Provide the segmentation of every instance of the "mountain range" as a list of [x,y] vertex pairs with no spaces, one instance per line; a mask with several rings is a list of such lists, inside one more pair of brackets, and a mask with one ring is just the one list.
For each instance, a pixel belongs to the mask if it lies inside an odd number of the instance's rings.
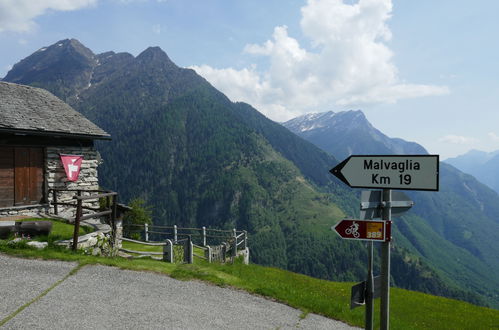
[[[75,39],[67,39],[41,49],[16,64],[3,80],[45,88],[64,100],[113,136],[112,142],[99,142],[97,146],[104,161],[100,168],[100,185],[117,191],[124,202],[141,196],[153,207],[154,223],[160,225],[206,226],[249,230],[253,261],[327,279],[356,281],[365,277],[367,253],[363,244],[340,240],[329,228],[344,217],[358,215],[358,192],[347,187],[327,172],[346,155],[353,153],[427,153],[420,145],[386,137],[372,126],[361,112],[329,113],[295,120],[292,128],[297,134],[268,119],[248,104],[231,101],[192,70],[177,67],[159,47],[150,47],[135,57],[127,53],[110,52],[95,54]],[[494,235],[499,229],[499,198],[496,193],[451,166],[443,164],[441,168],[441,192],[411,193],[417,205],[396,223],[392,260],[392,282],[401,287],[462,299],[479,304],[499,305],[499,262],[496,257],[499,253]]]
[[396,138],[390,138],[372,126],[361,110],[356,111],[333,112],[315,113],[307,114],[288,121],[282,124],[296,134],[311,142],[339,159],[343,159],[352,154],[364,155],[377,153],[381,155],[388,154],[427,154],[427,151],[419,144]]
[[472,175],[485,184],[494,190],[499,193],[499,174],[497,173],[499,168],[499,151],[487,152],[476,150],[471,150],[465,154],[452,158],[445,159],[445,162],[452,165],[462,171]]

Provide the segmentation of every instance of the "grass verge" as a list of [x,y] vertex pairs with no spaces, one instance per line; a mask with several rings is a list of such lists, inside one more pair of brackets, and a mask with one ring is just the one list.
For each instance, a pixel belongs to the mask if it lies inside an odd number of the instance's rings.
[[[52,229],[49,235],[35,236],[37,237],[32,238],[37,241],[45,242],[49,242],[51,243],[59,240],[63,240],[72,239],[74,231],[74,225],[65,222],[61,220],[54,219],[36,218],[25,218],[27,219],[17,220],[18,221],[50,221],[52,224]],[[94,231],[92,227],[82,225],[79,229],[79,235],[81,236],[89,233]]]

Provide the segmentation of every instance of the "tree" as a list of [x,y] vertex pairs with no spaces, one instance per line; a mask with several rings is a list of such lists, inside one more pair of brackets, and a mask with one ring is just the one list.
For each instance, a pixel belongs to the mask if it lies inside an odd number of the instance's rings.
[[138,198],[134,198],[129,204],[131,210],[125,213],[123,217],[123,236],[135,239],[140,239],[140,234],[143,230],[142,229],[144,224],[152,224],[152,211],[150,206],[146,205],[145,199]]

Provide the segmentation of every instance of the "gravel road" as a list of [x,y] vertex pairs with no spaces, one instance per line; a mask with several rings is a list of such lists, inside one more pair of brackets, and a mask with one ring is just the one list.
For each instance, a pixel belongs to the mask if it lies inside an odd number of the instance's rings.
[[[241,291],[219,287],[195,281],[181,281],[159,274],[131,271],[105,266],[85,266],[72,275],[68,275],[77,264],[68,262],[31,260],[14,258],[0,254],[0,323],[24,305],[31,303],[2,326],[6,329],[235,329],[355,329],[346,324],[314,314],[308,314],[305,319],[300,319],[301,311]],[[50,288],[40,299],[36,299]]]

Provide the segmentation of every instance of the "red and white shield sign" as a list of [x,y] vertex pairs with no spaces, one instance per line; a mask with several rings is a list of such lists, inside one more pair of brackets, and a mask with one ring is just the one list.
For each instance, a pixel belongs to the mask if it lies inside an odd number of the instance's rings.
[[63,165],[67,178],[68,181],[72,181],[73,182],[78,180],[79,172],[80,174],[81,165],[83,160],[83,156],[81,155],[72,155],[60,154],[61,161]]

